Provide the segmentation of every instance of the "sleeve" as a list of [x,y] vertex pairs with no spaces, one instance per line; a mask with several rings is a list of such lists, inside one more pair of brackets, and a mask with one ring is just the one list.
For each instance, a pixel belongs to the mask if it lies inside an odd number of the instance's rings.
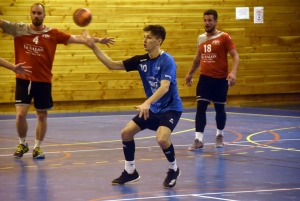
[[167,80],[171,81],[175,79],[176,79],[176,65],[174,59],[171,57],[167,57],[164,62],[163,64],[161,76],[161,80]]
[[229,34],[225,34],[224,37],[225,35],[225,46],[227,51],[230,51],[236,48],[234,43],[232,39]]
[[125,67],[125,69],[127,72],[137,70],[138,63],[135,61],[137,61],[136,57],[138,56],[135,56],[129,59],[124,60],[123,63]]
[[19,23],[11,22],[3,20],[3,32],[7,34],[12,35],[14,37],[16,37],[18,32],[18,30],[22,30],[26,29],[26,25],[23,23]]
[[58,44],[62,44],[67,45],[67,43],[71,36],[71,34],[68,34],[63,32],[56,29],[57,33],[57,42]]
[[143,54],[145,55],[138,55],[134,56],[131,58],[123,61],[123,63],[127,72],[132,71],[137,71],[140,63],[144,61],[148,61],[146,60],[150,59],[148,54]]

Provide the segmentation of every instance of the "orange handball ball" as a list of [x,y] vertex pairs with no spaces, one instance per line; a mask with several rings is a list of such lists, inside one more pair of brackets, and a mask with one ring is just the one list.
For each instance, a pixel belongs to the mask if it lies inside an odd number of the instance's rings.
[[88,23],[90,23],[92,19],[92,15],[90,10],[85,8],[80,8],[76,10],[73,15],[73,19],[76,25],[81,26],[79,27],[84,27],[88,25],[90,24]]

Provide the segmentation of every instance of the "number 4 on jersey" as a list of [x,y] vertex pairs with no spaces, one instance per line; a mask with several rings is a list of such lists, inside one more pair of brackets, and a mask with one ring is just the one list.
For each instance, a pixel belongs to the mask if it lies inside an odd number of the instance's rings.
[[38,42],[39,38],[37,35],[33,40],[34,43],[37,44],[38,44],[39,40]]

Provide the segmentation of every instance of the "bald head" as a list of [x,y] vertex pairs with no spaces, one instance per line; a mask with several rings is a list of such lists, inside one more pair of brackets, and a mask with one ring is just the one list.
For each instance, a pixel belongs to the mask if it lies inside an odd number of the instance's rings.
[[45,13],[45,8],[43,4],[39,3],[36,3],[31,6],[31,11],[32,9],[32,8],[37,6],[38,7],[42,7],[42,8]]

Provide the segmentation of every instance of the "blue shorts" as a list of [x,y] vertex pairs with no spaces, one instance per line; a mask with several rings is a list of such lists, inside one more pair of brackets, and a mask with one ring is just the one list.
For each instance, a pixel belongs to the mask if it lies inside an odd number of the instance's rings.
[[182,112],[178,111],[172,111],[172,110],[161,113],[156,114],[152,112],[149,109],[149,118],[146,120],[144,120],[144,117],[139,118],[139,114],[135,116],[132,120],[139,126],[141,130],[148,129],[156,131],[159,128],[157,127],[163,126],[167,127],[172,131],[173,131],[177,124],[181,116]]
[[197,87],[196,96],[196,100],[199,101],[205,101],[217,103],[221,104],[225,104],[228,91],[228,81],[224,78],[214,78],[204,75],[200,75],[200,78]]
[[53,108],[53,102],[51,92],[52,88],[52,84],[51,83],[41,82],[35,82],[27,80],[16,78],[15,104],[16,106],[21,105],[30,105],[30,104],[33,98],[34,100],[34,106],[36,110],[42,110],[40,111],[49,110]]

